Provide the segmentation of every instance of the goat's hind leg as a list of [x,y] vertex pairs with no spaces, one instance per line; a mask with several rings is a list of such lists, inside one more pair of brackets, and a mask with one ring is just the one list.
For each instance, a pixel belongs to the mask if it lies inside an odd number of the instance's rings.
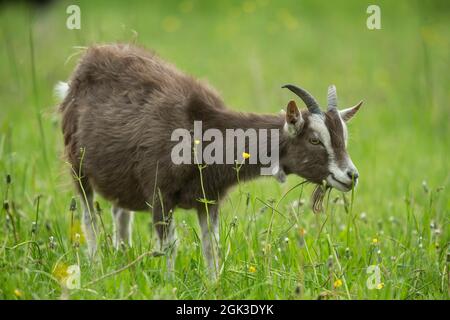
[[217,278],[220,273],[219,248],[219,228],[218,205],[210,205],[207,210],[203,207],[198,208],[198,217],[201,229],[202,236],[202,240],[203,252],[207,263],[208,271],[213,278]]
[[159,250],[165,252],[167,256],[167,268],[170,274],[174,271],[174,268],[176,256],[176,249],[177,241],[176,237],[175,228],[173,220],[173,209],[169,201],[164,201],[160,202],[154,204],[152,215],[153,213],[153,221],[155,229],[156,230],[159,242]]
[[117,206],[112,206],[112,212],[114,223],[114,239],[113,237],[114,246],[117,250],[123,244],[128,244],[131,248],[132,244],[132,229],[133,213],[125,209],[121,208]]
[[82,177],[79,181],[76,181],[78,191],[80,195],[81,201],[83,208],[83,214],[82,218],[84,235],[88,246],[88,252],[90,257],[92,258],[95,256],[97,249],[97,235],[98,231],[96,214],[94,208],[93,201],[94,197],[94,193],[93,189],[91,185],[86,177]]

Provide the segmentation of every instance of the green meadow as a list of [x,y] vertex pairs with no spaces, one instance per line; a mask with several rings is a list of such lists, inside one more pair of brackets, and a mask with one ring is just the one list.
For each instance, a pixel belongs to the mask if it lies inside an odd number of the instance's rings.
[[[55,2],[43,7],[33,7],[20,3],[0,4],[0,199],[3,205],[0,211],[0,299],[449,299],[450,235],[449,159],[450,147],[450,40],[449,36],[450,6],[447,1],[315,1],[311,0],[293,1],[254,0],[225,2],[186,0],[182,1],[76,1],[81,10],[81,30],[71,30],[66,27],[68,1]],[[344,194],[334,190],[325,198],[323,213],[314,214],[309,199],[314,186],[301,184],[301,177],[290,176],[284,185],[271,178],[263,178],[236,186],[225,201],[220,214],[220,254],[223,271],[216,282],[208,276],[203,260],[196,213],[179,209],[175,213],[178,249],[174,275],[167,275],[166,257],[151,254],[156,241],[149,212],[135,213],[133,247],[114,250],[111,245],[112,223],[109,203],[97,196],[101,221],[98,258],[89,260],[80,224],[80,200],[72,185],[70,167],[63,157],[63,143],[53,86],[70,76],[84,48],[94,43],[132,42],[153,50],[185,72],[206,80],[218,90],[229,107],[235,110],[278,113],[294,96],[281,85],[291,82],[305,88],[325,106],[327,85],[336,84],[341,109],[364,99],[364,105],[349,125],[349,152],[360,173],[360,182],[354,192]],[[378,4],[381,10],[381,30],[369,30],[366,25],[369,4]],[[80,271],[80,286],[69,289],[67,280],[78,267]]]

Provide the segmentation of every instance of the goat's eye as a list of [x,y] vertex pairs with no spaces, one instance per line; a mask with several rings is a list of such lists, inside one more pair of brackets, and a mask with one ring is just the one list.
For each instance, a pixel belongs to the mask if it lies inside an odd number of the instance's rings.
[[316,145],[317,145],[321,143],[319,139],[315,138],[310,138],[309,141],[311,144]]

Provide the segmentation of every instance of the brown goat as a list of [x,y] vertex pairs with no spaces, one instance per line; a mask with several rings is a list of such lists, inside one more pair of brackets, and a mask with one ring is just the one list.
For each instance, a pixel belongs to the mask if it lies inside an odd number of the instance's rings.
[[[179,127],[193,132],[195,121],[201,121],[204,129],[214,128],[223,133],[228,129],[265,129],[279,131],[277,150],[280,156],[272,173],[283,181],[286,174],[296,174],[316,184],[326,182],[328,186],[348,192],[357,181],[358,173],[346,151],[347,137],[346,123],[358,110],[361,104],[341,111],[336,108],[337,100],[334,86],[329,86],[328,111],[322,112],[314,98],[304,90],[292,85],[284,86],[299,96],[308,108],[300,112],[293,100],[289,103],[285,114],[265,115],[237,112],[227,109],[217,93],[207,85],[178,71],[175,67],[143,49],[128,45],[100,45],[89,48],[80,61],[68,84],[60,90],[64,99],[60,106],[66,154],[74,172],[79,174],[76,184],[84,205],[84,229],[91,255],[96,251],[96,217],[92,214],[94,190],[113,203],[113,214],[115,225],[115,243],[127,242],[131,245],[131,211],[151,210],[162,250],[175,248],[172,214],[175,207],[197,210],[202,232],[203,249],[210,268],[218,270],[217,244],[218,240],[218,206],[230,187],[238,182],[236,164],[208,164],[200,171],[197,164],[174,164],[170,154],[178,142],[172,140],[172,133]],[[239,170],[239,181],[253,179],[260,175],[261,163],[243,163]],[[197,199],[210,199],[207,205]],[[173,258],[169,266],[173,269]]]

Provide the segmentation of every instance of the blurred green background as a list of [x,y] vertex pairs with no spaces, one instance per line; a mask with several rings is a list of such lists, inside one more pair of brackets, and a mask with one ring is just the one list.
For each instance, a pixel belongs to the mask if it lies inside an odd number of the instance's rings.
[[[406,219],[405,199],[414,199],[412,206],[418,205],[415,240],[407,241],[409,247],[421,236],[428,237],[433,262],[422,261],[421,268],[430,268],[431,287],[412,297],[419,298],[448,297],[440,282],[449,238],[449,185],[450,55],[449,21],[450,5],[448,1],[284,1],[263,0],[233,1],[55,1],[43,6],[31,6],[24,3],[3,3],[0,7],[0,176],[11,174],[14,183],[8,196],[14,203],[25,226],[33,220],[36,195],[43,195],[41,206],[43,219],[57,224],[73,194],[67,166],[62,158],[62,140],[55,100],[52,94],[54,84],[69,77],[80,55],[80,48],[96,43],[131,42],[153,50],[185,72],[209,81],[221,93],[227,105],[236,110],[274,113],[285,107],[292,95],[280,87],[286,83],[295,83],[311,92],[325,106],[327,85],[337,85],[340,108],[347,107],[362,99],[366,102],[350,126],[349,152],[360,172],[361,180],[355,195],[354,209],[355,215],[366,212],[370,222],[361,229],[361,234],[367,241],[380,232],[379,223],[393,218]],[[279,197],[288,189],[271,180],[265,179],[249,183],[247,188],[253,196],[266,199]],[[66,29],[66,9],[69,4],[78,4],[81,9],[81,30]],[[373,3],[381,8],[381,30],[368,30],[366,8]],[[442,187],[430,211],[426,211],[429,199],[424,193],[422,181],[432,190]],[[225,222],[236,215],[245,220],[241,210],[228,203],[223,209]],[[427,229],[430,222],[436,222],[441,230],[438,250]],[[392,228],[390,236],[399,239],[409,239],[411,229]],[[408,298],[410,285],[403,296],[394,287],[384,298]],[[304,227],[314,229],[312,213],[305,208]],[[20,280],[19,275],[3,287],[5,298]],[[177,297],[218,297],[208,291],[204,294],[188,294]],[[147,231],[148,216],[143,215],[137,220],[142,222],[142,235]],[[376,297],[367,291],[355,289],[355,297]],[[249,297],[273,298],[258,291]],[[196,221],[184,213],[180,213],[180,220]],[[289,187],[298,182],[299,178],[290,176]],[[240,198],[242,194],[235,190],[230,199]],[[1,183],[0,196],[6,193],[6,185]],[[315,288],[307,297],[313,297],[321,291]],[[289,294],[279,293],[278,298],[290,298]],[[289,281],[286,288],[293,289],[296,285]],[[43,231],[42,240],[52,233]],[[399,254],[393,246],[391,252]],[[412,264],[410,270],[420,266]],[[346,219],[343,211],[340,219]]]

